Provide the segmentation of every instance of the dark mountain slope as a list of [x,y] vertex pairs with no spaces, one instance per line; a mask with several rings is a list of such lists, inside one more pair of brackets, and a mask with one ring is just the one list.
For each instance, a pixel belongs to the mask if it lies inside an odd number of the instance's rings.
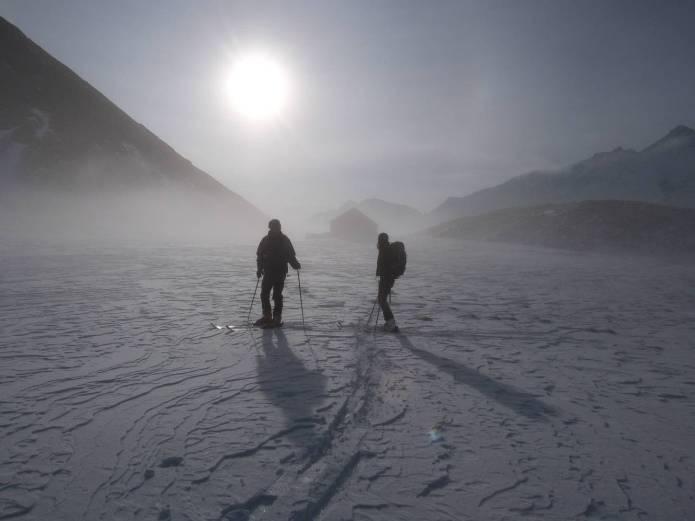
[[497,209],[530,206],[541,204],[613,199],[641,201],[695,208],[695,131],[685,126],[678,126],[660,140],[640,152],[618,148],[611,152],[601,153],[562,170],[554,172],[537,171],[519,176],[499,185],[479,191],[464,197],[451,197],[429,215],[430,222],[443,222],[458,217],[483,214]]
[[664,254],[689,252],[695,254],[695,209],[670,207],[664,205],[630,201],[583,201],[585,202],[497,210],[483,215],[460,218],[431,228],[428,232],[433,236],[464,239],[505,242],[579,250],[630,251]]
[[[17,207],[22,198],[35,198],[37,194],[66,197],[71,205],[109,198],[117,215],[119,205],[132,216],[133,210],[145,208],[149,197],[154,198],[166,208],[176,207],[183,221],[201,218],[207,209],[212,209],[217,218],[262,220],[262,213],[248,202],[196,167],[142,125],[138,123],[70,69],[55,59],[28,38],[17,28],[0,17],[0,170],[0,192]],[[131,204],[130,194],[138,200],[138,204]]]

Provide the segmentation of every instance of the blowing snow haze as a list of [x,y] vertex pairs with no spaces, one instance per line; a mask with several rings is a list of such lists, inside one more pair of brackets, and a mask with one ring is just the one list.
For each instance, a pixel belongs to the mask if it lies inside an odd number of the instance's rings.
[[[451,197],[461,197],[499,184],[523,172],[556,170],[619,146],[640,150],[678,125],[695,126],[692,3],[636,1],[596,2],[438,2],[436,8],[425,2],[294,2],[291,10],[282,2],[91,2],[75,0],[66,4],[40,0],[29,2],[7,0],[0,9],[1,14],[115,104],[121,110],[207,174],[267,214],[301,219],[337,208],[346,202],[375,198],[429,212]],[[239,58],[260,50],[275,60],[292,85],[283,104],[284,110],[260,123],[240,116],[227,84]],[[249,114],[259,101],[252,83],[248,81]],[[273,77],[272,71],[260,71],[260,77]],[[4,120],[4,131],[17,122]]]

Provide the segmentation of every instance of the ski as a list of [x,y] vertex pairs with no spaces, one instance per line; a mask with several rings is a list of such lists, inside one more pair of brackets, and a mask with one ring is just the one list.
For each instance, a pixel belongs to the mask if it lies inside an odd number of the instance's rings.
[[281,324],[270,323],[272,324],[266,324],[258,326],[261,329],[272,329],[279,328],[283,327],[284,322],[279,323]]
[[237,331],[250,329],[256,326],[243,324],[242,325],[230,324],[222,325],[211,322],[212,327],[217,330],[222,330]]
[[[250,324],[218,324],[214,322],[210,322],[211,327],[217,330],[226,330],[231,332],[238,331],[242,331],[256,329],[272,329],[276,328],[297,329],[305,329],[300,323],[299,327],[296,323],[285,324],[283,321],[280,325],[272,324],[262,324],[258,325]],[[339,330],[343,329],[343,325],[342,323],[336,328]],[[308,326],[306,329],[311,329]]]
[[251,325],[245,325],[247,324],[239,325],[229,324],[225,326],[228,330],[232,331],[236,331],[252,329],[255,326]]

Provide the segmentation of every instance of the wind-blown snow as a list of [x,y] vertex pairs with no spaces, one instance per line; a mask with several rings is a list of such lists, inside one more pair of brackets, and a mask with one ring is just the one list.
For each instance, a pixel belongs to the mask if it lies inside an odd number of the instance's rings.
[[402,327],[401,336],[363,331],[375,291],[373,246],[297,243],[308,332],[302,332],[295,272],[286,285],[286,329],[278,331],[214,330],[209,322],[243,324],[255,282],[254,248],[109,248],[2,251],[0,312],[0,518],[73,520],[120,519],[324,519],[455,520],[466,519],[687,519],[694,509],[695,357],[695,268],[692,263],[544,250],[503,245],[435,241],[409,245],[409,267],[393,294],[393,307]]
[[19,168],[23,153],[26,148],[26,144],[18,143],[12,139],[14,134],[15,128],[0,130],[0,180],[8,184],[17,180],[19,176]]
[[35,117],[37,127],[34,132],[35,136],[39,139],[41,139],[46,135],[50,128],[50,118],[48,114],[44,112],[39,109],[34,108],[31,112]]

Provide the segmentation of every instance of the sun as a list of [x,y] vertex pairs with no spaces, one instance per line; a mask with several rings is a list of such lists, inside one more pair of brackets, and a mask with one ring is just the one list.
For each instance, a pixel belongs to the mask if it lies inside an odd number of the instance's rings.
[[233,109],[245,119],[254,122],[267,122],[277,119],[286,111],[289,101],[291,88],[289,75],[287,70],[278,60],[268,53],[257,51],[240,54],[233,62],[227,78],[226,93]]

